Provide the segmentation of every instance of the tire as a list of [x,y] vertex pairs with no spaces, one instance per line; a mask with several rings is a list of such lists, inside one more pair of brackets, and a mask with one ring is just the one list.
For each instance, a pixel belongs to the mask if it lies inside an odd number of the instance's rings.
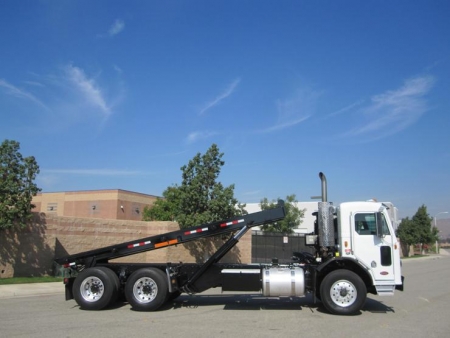
[[82,271],[75,279],[73,287],[73,291],[74,299],[81,308],[85,310],[101,310],[117,300],[119,284],[118,278],[112,270],[104,267],[94,267]]
[[141,311],[154,311],[160,308],[166,301],[168,297],[168,284],[166,275],[160,269],[145,268],[136,271],[129,276],[125,288],[125,295],[129,303],[134,310]]
[[113,287],[113,293],[112,295],[109,303],[108,306],[110,306],[114,304],[118,301],[120,293],[120,283],[119,278],[115,272],[108,268],[105,268],[105,270],[109,275],[111,283],[112,281]]
[[342,270],[336,270],[328,274],[323,280],[320,286],[320,294],[322,303],[330,313],[340,315],[351,315],[359,313],[365,302],[367,294],[366,286],[360,277],[352,271],[340,269]]

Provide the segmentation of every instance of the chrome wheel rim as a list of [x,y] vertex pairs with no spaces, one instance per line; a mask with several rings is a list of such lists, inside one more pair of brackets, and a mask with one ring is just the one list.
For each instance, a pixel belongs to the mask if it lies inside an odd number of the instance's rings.
[[156,297],[158,292],[158,288],[157,285],[153,279],[146,277],[142,277],[144,278],[140,278],[134,283],[133,290],[133,294],[136,300],[137,299],[139,302],[144,303],[148,303],[153,301]]
[[334,282],[330,290],[330,296],[332,301],[337,305],[341,307],[347,307],[352,305],[356,301],[357,297],[357,290],[354,284],[346,280],[341,280]]
[[101,279],[97,277],[89,277],[85,279],[84,279],[80,286],[80,293],[83,299],[88,302],[95,302],[97,301],[103,296],[104,292],[104,285]]

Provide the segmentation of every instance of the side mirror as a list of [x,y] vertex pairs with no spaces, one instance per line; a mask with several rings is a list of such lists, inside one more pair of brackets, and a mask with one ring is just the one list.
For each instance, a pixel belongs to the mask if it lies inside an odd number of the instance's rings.
[[376,215],[376,220],[377,236],[381,238],[385,237],[386,233],[384,233],[384,220],[381,212],[377,212]]

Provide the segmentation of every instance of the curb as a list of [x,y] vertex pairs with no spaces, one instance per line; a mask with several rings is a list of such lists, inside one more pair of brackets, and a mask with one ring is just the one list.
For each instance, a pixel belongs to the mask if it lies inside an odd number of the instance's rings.
[[419,261],[428,260],[433,259],[431,260],[447,258],[449,256],[445,254],[434,254],[432,255],[428,255],[414,258],[410,257],[402,258],[401,259],[402,264],[406,264],[404,263]]
[[5,299],[17,297],[26,297],[43,295],[64,294],[65,290],[64,284],[61,282],[52,282],[48,283],[32,283],[20,284],[4,285],[0,285],[0,299]]

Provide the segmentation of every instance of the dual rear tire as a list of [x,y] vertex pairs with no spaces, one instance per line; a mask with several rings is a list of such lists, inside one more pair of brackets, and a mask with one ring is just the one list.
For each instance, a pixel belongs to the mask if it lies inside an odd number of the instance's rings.
[[120,283],[116,274],[110,269],[103,267],[94,267],[82,271],[75,280],[73,286],[73,295],[76,302],[82,309],[89,310],[100,310],[111,305],[117,301],[119,293]]
[[154,311],[160,308],[166,301],[169,295],[168,289],[167,276],[159,269],[145,268],[136,271],[129,276],[125,288],[125,295],[127,300],[134,310],[141,311]]
[[[75,280],[73,286],[73,295],[75,300],[80,307],[85,310],[100,310],[112,305],[117,301],[120,291],[120,284],[118,276],[111,269],[104,267],[93,267],[82,271]],[[170,297],[168,290],[167,276],[161,270],[152,268],[144,268],[133,272],[128,279],[124,290],[126,299],[134,310],[141,311],[154,311],[161,307]]]

